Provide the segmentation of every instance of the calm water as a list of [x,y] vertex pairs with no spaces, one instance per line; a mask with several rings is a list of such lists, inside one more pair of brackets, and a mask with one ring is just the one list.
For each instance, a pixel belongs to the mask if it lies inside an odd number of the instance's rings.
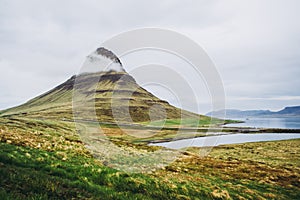
[[245,121],[245,123],[233,124],[228,124],[224,126],[227,127],[247,127],[266,128],[279,128],[296,129],[300,129],[300,118],[295,118],[288,117],[284,118],[247,118],[249,119],[241,118],[236,120],[240,120]]
[[193,146],[199,147],[208,146],[216,146],[224,144],[230,144],[245,143],[249,142],[270,141],[293,139],[300,138],[300,133],[286,134],[288,133],[266,133],[262,134],[234,134],[226,135],[212,136],[195,138],[191,139],[187,139],[175,141],[160,143],[151,144],[149,145],[161,146],[173,149],[178,149]]

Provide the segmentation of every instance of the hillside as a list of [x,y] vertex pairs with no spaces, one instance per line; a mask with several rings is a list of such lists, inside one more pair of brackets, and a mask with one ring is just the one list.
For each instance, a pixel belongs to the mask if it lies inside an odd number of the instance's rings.
[[206,114],[207,116],[222,117],[222,116],[225,110],[226,116],[226,118],[239,118],[258,117],[299,117],[300,115],[300,106],[292,106],[290,107],[286,107],[283,109],[279,111],[275,112],[268,110],[245,110],[229,109],[211,112],[210,112]]
[[286,107],[283,109],[275,113],[275,114],[279,115],[294,116],[300,116],[300,106],[292,106],[290,107]]
[[[165,118],[172,119],[184,118],[208,118],[186,111],[182,110],[171,105],[168,102],[161,100],[137,84],[133,77],[125,72],[101,72],[84,74],[77,76],[73,76],[65,82],[51,90],[29,101],[22,105],[6,110],[1,113],[2,116],[9,116],[13,115],[37,118],[68,119],[73,119],[73,111],[72,106],[76,104],[77,108],[83,113],[79,116],[86,119],[91,119],[87,113],[96,108],[97,117],[99,121],[110,122],[114,122],[114,117],[112,111],[112,104],[116,110],[121,113],[129,109],[130,115],[131,119],[127,119],[129,118],[119,119],[125,122],[129,122],[132,118],[133,122],[144,122],[150,120],[149,111],[150,108],[157,110],[152,110],[151,117],[157,120],[161,120]],[[74,87],[76,87],[77,96],[73,97]],[[78,107],[82,105],[82,102],[89,102],[84,104],[85,108],[79,108]],[[164,116],[163,110],[166,112],[166,116]]]
[[[172,123],[176,125],[180,125],[180,119],[186,120],[193,121],[192,126],[202,125],[206,124],[210,124],[211,118],[209,117],[193,113],[174,107],[167,102],[158,98],[143,88],[139,86],[133,77],[127,73],[118,57],[112,52],[105,48],[101,47],[90,54],[85,61],[81,73],[73,76],[63,83],[49,91],[19,106],[5,110],[0,112],[0,116],[12,116],[27,117],[39,119],[71,120],[83,120],[98,121],[104,123],[128,123],[126,124],[141,123],[146,124],[151,121],[160,124],[166,121],[165,125]],[[223,123],[220,119],[218,123]]]
[[[298,199],[300,194],[299,175],[299,146],[300,140],[253,143],[215,147],[208,157],[200,157],[198,148],[192,148],[190,152],[182,152],[175,161],[168,166],[152,172],[131,174],[111,168],[105,163],[93,158],[87,150],[74,129],[74,123],[51,120],[38,120],[22,118],[0,117],[0,199],[18,200],[29,199],[116,199],[124,200],[131,199]],[[119,146],[134,149],[143,153],[159,150],[144,144],[128,144],[118,142]],[[114,132],[116,128],[111,128],[107,131]]]

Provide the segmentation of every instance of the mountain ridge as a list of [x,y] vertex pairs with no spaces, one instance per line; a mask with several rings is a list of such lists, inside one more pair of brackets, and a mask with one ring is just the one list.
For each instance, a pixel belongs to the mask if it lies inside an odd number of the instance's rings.
[[222,117],[222,116],[225,110],[226,116],[226,118],[238,118],[257,117],[296,117],[300,116],[300,106],[288,106],[279,111],[261,110],[247,110],[229,109],[221,110],[210,112],[209,112],[205,115],[209,116],[218,117]]

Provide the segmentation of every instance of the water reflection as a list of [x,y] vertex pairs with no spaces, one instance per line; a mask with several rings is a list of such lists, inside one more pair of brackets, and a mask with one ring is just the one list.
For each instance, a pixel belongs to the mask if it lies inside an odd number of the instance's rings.
[[[250,142],[271,141],[281,140],[292,139],[300,138],[300,133],[295,133],[291,134],[285,133],[266,133],[264,134],[236,134],[224,135],[214,136],[202,137],[190,139],[186,139],[175,141],[161,143],[149,144],[152,145],[157,146],[161,146],[173,149],[179,149],[188,147],[193,146],[197,147],[210,146],[216,146],[226,144],[233,144]],[[213,140],[213,143],[208,142]]]
[[300,118],[294,117],[296,118],[290,118],[292,117],[288,118],[236,118],[237,120],[241,120],[245,122],[246,123],[232,124],[228,124],[224,126],[226,127],[247,127],[266,128],[279,128],[296,129],[300,129]]

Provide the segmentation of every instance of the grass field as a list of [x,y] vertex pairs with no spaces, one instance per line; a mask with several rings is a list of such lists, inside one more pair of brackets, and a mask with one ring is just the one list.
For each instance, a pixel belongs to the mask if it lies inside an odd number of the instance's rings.
[[[68,122],[19,118],[1,118],[0,119],[0,199],[300,199],[300,140],[252,143],[215,147],[207,157],[199,157],[200,148],[191,148],[186,152],[182,152],[180,157],[168,166],[152,172],[131,174],[112,169],[93,157],[86,148],[77,134],[73,123]],[[153,147],[149,147],[142,143],[129,143],[118,140],[118,146],[126,148],[129,146],[137,151],[154,151]],[[119,129],[107,127],[106,130],[114,139],[128,136],[121,133]]]
[[205,127],[222,125],[225,123],[237,123],[241,121],[233,120],[223,120],[215,118],[212,118],[204,116],[198,119],[194,118],[190,118],[174,119],[169,119],[158,121],[146,122],[142,124],[154,126],[174,127],[194,127],[192,128],[201,127]]

